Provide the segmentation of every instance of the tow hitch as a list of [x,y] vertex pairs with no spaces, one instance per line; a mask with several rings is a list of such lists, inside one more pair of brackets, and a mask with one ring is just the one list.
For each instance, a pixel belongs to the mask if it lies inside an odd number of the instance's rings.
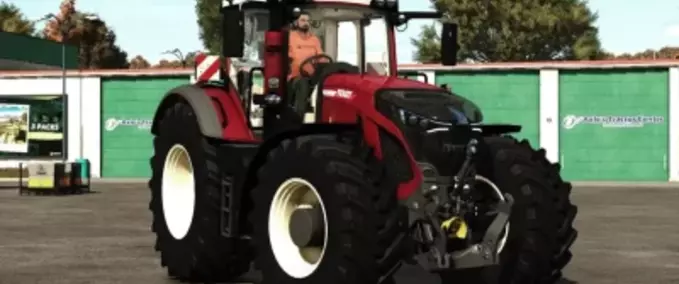
[[[499,264],[499,255],[505,243],[508,232],[509,216],[515,199],[509,194],[503,194],[492,182],[485,178],[477,175],[474,162],[476,157],[478,140],[472,138],[465,147],[466,157],[459,170],[454,176],[441,176],[433,165],[426,163],[419,164],[424,176],[422,188],[418,194],[411,199],[411,220],[413,237],[417,244],[417,249],[414,257],[416,262],[428,271],[437,272],[454,269],[463,269],[485,267]],[[479,207],[471,196],[477,190],[476,185],[480,181],[489,184],[492,188],[491,192],[497,200],[486,215],[495,215],[484,230],[479,229],[475,231],[467,222],[474,222],[474,218],[479,215]]]
[[[419,223],[416,231],[423,232],[430,235],[424,238],[434,241],[427,246],[429,250],[415,256],[416,261],[424,268],[429,271],[437,271],[453,269],[460,269],[475,268],[495,265],[499,264],[498,244],[503,231],[509,220],[509,215],[514,201],[510,194],[504,196],[506,201],[499,203],[497,207],[497,214],[485,233],[481,242],[470,245],[468,248],[450,252],[447,251],[448,243],[451,237],[444,228],[438,229],[432,228],[431,223]],[[462,236],[458,234],[454,236],[458,238]],[[437,232],[438,236],[434,236],[434,232]],[[467,226],[464,222],[462,226]],[[467,232],[464,237],[468,236]]]

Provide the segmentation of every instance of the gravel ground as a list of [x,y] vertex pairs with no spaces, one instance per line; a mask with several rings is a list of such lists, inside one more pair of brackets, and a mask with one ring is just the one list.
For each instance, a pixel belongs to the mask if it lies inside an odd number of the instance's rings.
[[[19,196],[15,190],[0,189],[0,284],[57,283],[64,284],[94,283],[98,284],[113,283],[142,284],[176,283],[167,279],[152,248],[153,235],[149,232],[150,215],[147,211],[148,193],[144,185],[107,183],[94,186],[98,193],[76,196]],[[679,244],[675,240],[679,235],[679,224],[675,221],[679,213],[679,188],[624,187],[589,187],[581,186],[574,189],[573,200],[580,206],[580,214],[576,226],[581,233],[574,249],[575,257],[565,274],[570,280],[588,284],[679,283]],[[437,283],[435,279],[416,268],[408,267],[398,273],[398,284],[415,283]],[[249,283],[258,276],[254,273],[243,280]]]

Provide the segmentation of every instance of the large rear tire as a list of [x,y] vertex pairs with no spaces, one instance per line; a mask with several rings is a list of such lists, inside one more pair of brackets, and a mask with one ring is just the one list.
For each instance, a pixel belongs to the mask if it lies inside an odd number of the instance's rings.
[[[395,183],[391,183],[369,149],[361,146],[351,139],[345,140],[332,135],[328,136],[314,135],[284,141],[269,153],[268,159],[258,172],[258,183],[251,194],[254,204],[251,219],[255,225],[253,239],[257,252],[256,265],[262,272],[264,284],[294,284],[309,283],[344,284],[348,283],[363,284],[387,283],[393,279],[385,276],[399,265],[404,251],[396,246],[397,241],[407,233],[407,214],[397,201]],[[289,229],[291,213],[301,203],[321,209],[323,226],[319,231],[322,238],[315,246],[295,246]]]
[[577,237],[577,232],[573,227],[573,222],[577,213],[577,207],[570,203],[571,185],[560,178],[560,166],[547,161],[544,150],[534,150],[526,140],[519,142],[510,136],[485,138],[489,149],[488,164],[479,166],[479,174],[488,178],[503,192],[511,194],[515,201],[509,221],[510,226],[506,244],[500,254],[501,264],[499,268],[481,269],[457,271],[442,274],[443,284],[460,283],[549,284],[557,283],[562,277],[562,270],[571,259],[570,248]]
[[151,193],[150,209],[153,216],[152,230],[157,235],[155,249],[161,253],[161,265],[166,267],[170,276],[184,281],[201,282],[230,281],[248,271],[251,260],[248,249],[248,244],[238,240],[224,238],[220,233],[220,173],[217,164],[217,149],[205,139],[199,129],[193,109],[186,103],[180,101],[166,110],[160,122],[158,135],[154,139],[154,155],[151,159],[152,177],[149,182]]

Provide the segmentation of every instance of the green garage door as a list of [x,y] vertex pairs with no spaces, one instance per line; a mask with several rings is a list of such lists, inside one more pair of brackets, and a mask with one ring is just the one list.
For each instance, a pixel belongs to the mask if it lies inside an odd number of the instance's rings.
[[518,138],[528,139],[534,147],[539,147],[539,73],[535,71],[519,72],[511,71],[503,72],[457,72],[437,73],[435,81],[437,85],[448,84],[453,92],[468,98],[475,102],[483,111],[485,123],[505,123],[518,124],[523,126],[521,133],[517,134]]
[[560,80],[560,116],[562,124],[560,130],[560,158],[565,178],[573,180],[626,181],[666,181],[668,177],[667,165],[668,153],[668,70],[638,69],[625,70],[595,70],[561,71]]
[[185,76],[179,77],[150,77],[128,78],[114,78],[102,80],[102,177],[150,177],[149,159],[152,154],[152,136],[149,131],[151,121],[159,102],[166,92],[175,87],[189,82],[189,78]]

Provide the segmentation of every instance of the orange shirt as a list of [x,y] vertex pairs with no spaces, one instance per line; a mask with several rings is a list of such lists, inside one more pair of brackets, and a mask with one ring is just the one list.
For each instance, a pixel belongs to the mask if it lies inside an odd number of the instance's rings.
[[[300,65],[303,61],[312,56],[323,53],[319,39],[313,33],[309,32],[305,34],[299,31],[290,31],[289,36],[289,53],[288,55],[291,60],[290,73],[287,80],[300,75],[299,72]],[[312,73],[313,71],[311,64],[307,64],[305,67],[306,72]]]

